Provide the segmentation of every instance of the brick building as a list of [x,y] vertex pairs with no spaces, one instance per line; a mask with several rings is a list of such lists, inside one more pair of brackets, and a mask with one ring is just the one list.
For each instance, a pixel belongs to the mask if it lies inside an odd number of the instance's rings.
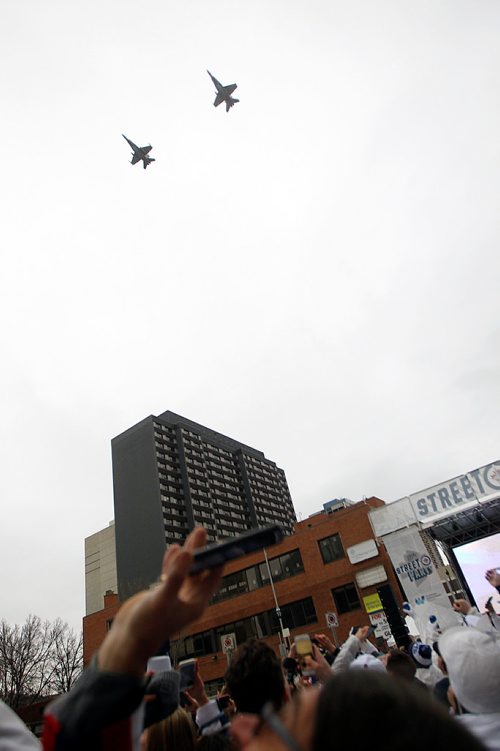
[[[369,624],[369,618],[364,608],[363,597],[375,594],[379,586],[388,585],[399,605],[401,601],[399,586],[385,549],[375,543],[368,515],[370,510],[385,504],[380,499],[372,498],[355,504],[324,504],[329,508],[296,524],[295,533],[267,551],[271,573],[284,627],[290,629],[291,639],[296,633],[321,631],[328,633],[325,621],[325,612],[337,613],[339,624],[336,634],[340,642],[346,638],[351,626]],[[238,644],[253,635],[263,638],[279,652],[280,627],[264,554],[260,551],[228,564],[219,591],[201,618],[184,632],[172,635],[172,656],[177,660],[197,656],[203,678],[211,690],[221,681],[227,662],[221,648],[221,637],[234,632]],[[107,594],[104,609],[84,618],[84,661],[88,661],[103,639],[119,606],[117,594]]]

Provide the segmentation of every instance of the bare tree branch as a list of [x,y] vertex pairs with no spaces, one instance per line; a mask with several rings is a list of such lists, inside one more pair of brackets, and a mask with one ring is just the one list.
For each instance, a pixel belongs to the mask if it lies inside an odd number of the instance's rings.
[[82,670],[82,636],[77,637],[67,624],[58,619],[52,623],[43,621],[37,616],[30,615],[21,628],[18,624],[12,627],[3,619],[0,624],[0,697],[13,708],[32,703],[49,694],[67,692]]

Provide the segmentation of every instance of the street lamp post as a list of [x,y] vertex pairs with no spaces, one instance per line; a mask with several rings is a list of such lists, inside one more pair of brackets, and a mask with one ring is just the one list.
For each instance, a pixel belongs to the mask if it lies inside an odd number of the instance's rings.
[[264,547],[264,554],[267,568],[272,591],[275,604],[275,610],[278,620],[280,628],[279,636],[280,644],[280,652],[283,657],[286,656],[286,651],[287,645],[286,640],[283,634],[284,629],[281,614],[281,610],[279,606],[274,585],[274,583],[267,555],[266,549]]

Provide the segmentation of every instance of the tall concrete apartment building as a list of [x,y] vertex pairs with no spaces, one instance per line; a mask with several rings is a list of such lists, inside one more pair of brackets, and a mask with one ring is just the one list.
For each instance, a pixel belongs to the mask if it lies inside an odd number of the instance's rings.
[[194,526],[201,525],[207,529],[210,541],[231,537],[249,529],[271,523],[279,523],[288,535],[292,533],[296,519],[284,471],[267,459],[262,452],[167,410],[159,416],[149,416],[112,440],[116,546],[119,599],[123,600],[156,580],[166,545],[183,540]]

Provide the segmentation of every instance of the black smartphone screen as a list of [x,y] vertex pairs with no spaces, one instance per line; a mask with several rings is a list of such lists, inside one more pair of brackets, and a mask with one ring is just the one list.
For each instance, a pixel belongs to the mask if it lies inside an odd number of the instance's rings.
[[272,525],[267,527],[251,530],[236,537],[195,551],[193,564],[189,573],[193,574],[205,569],[217,568],[227,562],[243,556],[247,554],[281,542],[284,536],[282,528],[278,525]]

